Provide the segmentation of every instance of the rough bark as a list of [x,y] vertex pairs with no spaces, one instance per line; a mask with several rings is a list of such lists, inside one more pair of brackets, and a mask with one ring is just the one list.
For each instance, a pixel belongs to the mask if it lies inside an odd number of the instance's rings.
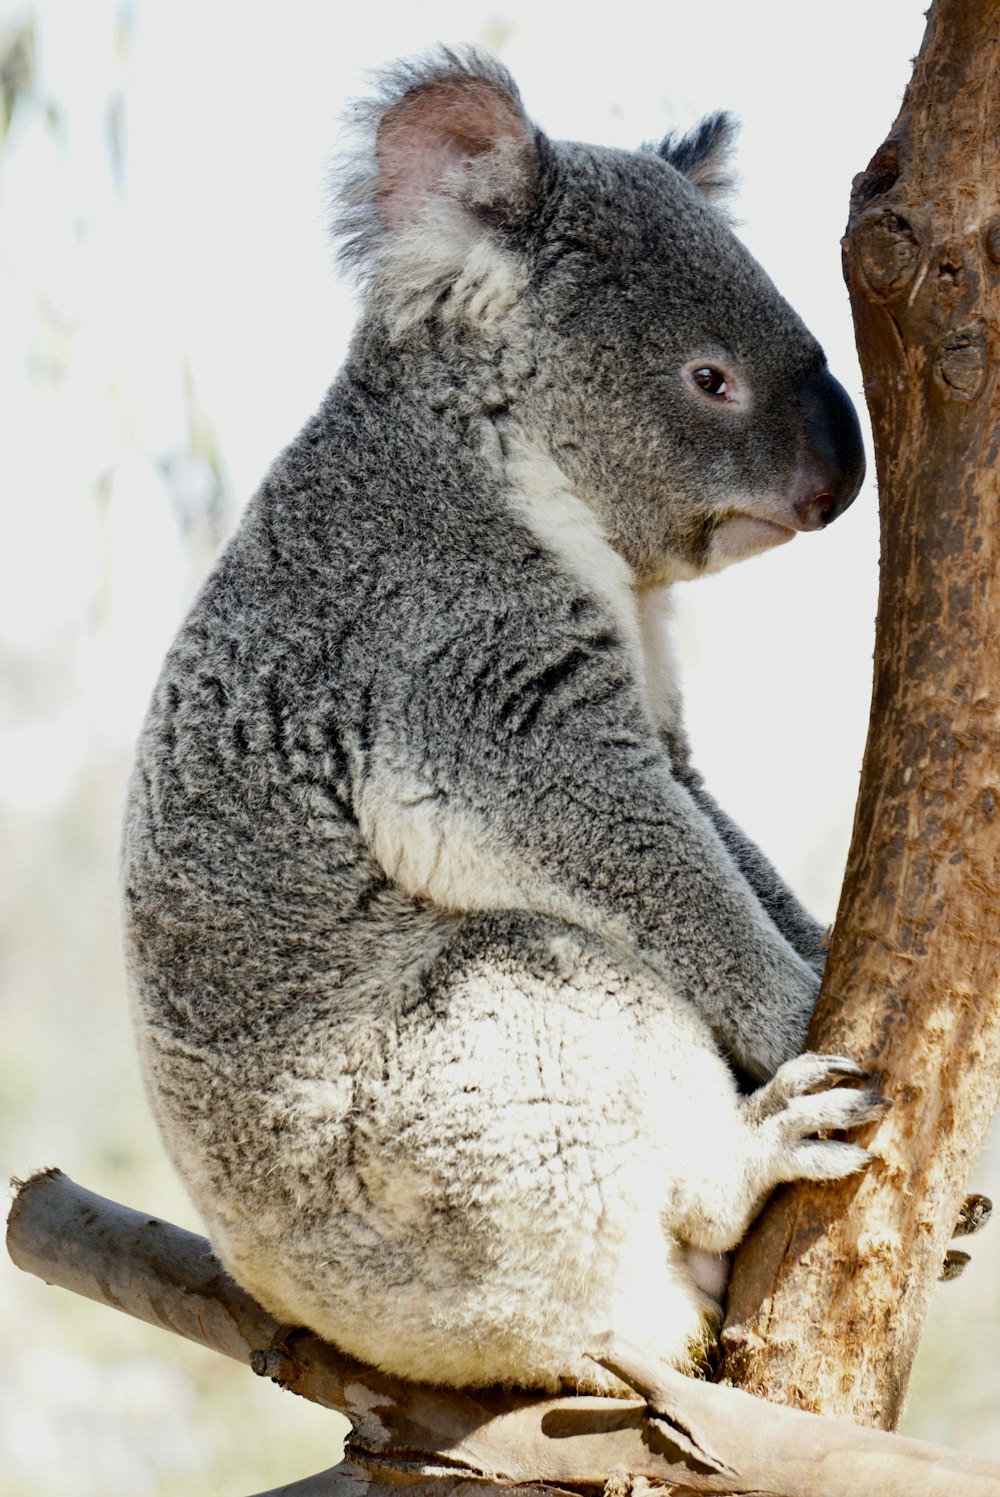
[[848,869],[809,1047],[855,1056],[896,1104],[870,1136],[880,1160],[864,1174],[834,1187],[794,1186],[776,1197],[737,1259],[724,1338],[726,1378],[768,1398],[886,1428],[898,1421],[923,1321],[968,1174],[997,1105],[1000,1080],[1000,394],[996,375],[1000,338],[1000,9],[999,0],[936,0],[898,119],[866,171],[855,180],[844,252],[874,438],[880,492],[882,559],[872,714]]
[[296,1393],[346,1414],[353,1424],[346,1464],[281,1490],[307,1497],[453,1497],[472,1488],[506,1492],[515,1485],[531,1494],[567,1490],[596,1493],[617,1486],[625,1497],[638,1476],[682,1494],[769,1494],[773,1497],[853,1497],[877,1485],[885,1497],[995,1497],[1000,1490],[1000,1466],[977,1457],[842,1424],[755,1400],[745,1393],[687,1378],[610,1337],[593,1355],[641,1393],[643,1402],[587,1397],[548,1398],[495,1391],[455,1391],[406,1383],[355,1362],[315,1336],[280,1325],[229,1278],[203,1238],[104,1200],[76,1185],[56,1170],[37,1174],[18,1191],[8,1223],[8,1248],[14,1263],[37,1276],[236,1358]]

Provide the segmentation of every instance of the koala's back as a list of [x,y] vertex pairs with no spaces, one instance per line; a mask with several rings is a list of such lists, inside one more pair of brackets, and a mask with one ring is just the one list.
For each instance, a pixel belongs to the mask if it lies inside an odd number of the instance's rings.
[[[378,672],[401,666],[387,657],[413,649],[415,634],[429,651],[446,646],[452,622],[429,605],[437,567],[461,564],[420,554],[432,528],[406,472],[414,453],[405,439],[394,453],[390,435],[374,460],[355,439],[359,416],[348,392],[335,387],[317,416],[275,464],[194,605],[165,662],[141,738],[129,792],[124,867],[131,949],[140,954],[140,986],[179,986],[200,996],[181,1013],[182,1024],[202,1027],[211,1044],[258,1021],[267,1026],[289,1011],[290,994],[301,1013],[306,993],[323,1006],[333,991],[344,1023],[365,1009],[365,991],[392,995],[401,973],[432,943],[438,915],[407,897],[373,858],[356,812],[357,786],[365,780],[380,717],[406,714],[406,701],[380,697]],[[425,487],[435,459],[430,452],[420,478]],[[336,434],[340,458],[324,450]]]

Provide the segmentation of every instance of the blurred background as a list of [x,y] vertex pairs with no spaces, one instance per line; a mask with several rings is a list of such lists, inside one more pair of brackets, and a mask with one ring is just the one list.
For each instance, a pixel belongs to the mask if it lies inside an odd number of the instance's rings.
[[[439,40],[487,42],[514,70],[530,112],[550,134],[632,146],[723,105],[742,116],[740,232],[827,348],[832,368],[864,407],[838,253],[852,175],[863,168],[894,118],[923,29],[921,0],[846,0],[822,8],[791,0],[634,3],[591,13],[543,3],[427,3],[238,5],[217,0],[0,0],[0,1138],[0,1169],[21,1176],[55,1163],[93,1190],[187,1226],[199,1225],[165,1161],[147,1115],[134,1064],[118,951],[115,850],[129,753],[162,655],[201,576],[270,461],[314,408],[341,359],[354,314],[350,291],[333,276],[324,226],[326,169],[347,99],[365,90],[364,71]],[[683,659],[696,757],[714,790],[824,920],[834,918],[867,723],[877,572],[876,504],[871,484],[837,526],[714,579],[679,589]],[[19,1274],[0,1261],[0,1313],[6,1336],[0,1375],[0,1486],[10,1497],[247,1494],[308,1474],[338,1459],[338,1421],[209,1353]],[[912,1433],[997,1455],[1000,1423],[1000,1228],[976,1241],[964,1279],[940,1290],[922,1349],[906,1428]],[[973,1181],[1000,1191],[996,1159],[986,1156]]]

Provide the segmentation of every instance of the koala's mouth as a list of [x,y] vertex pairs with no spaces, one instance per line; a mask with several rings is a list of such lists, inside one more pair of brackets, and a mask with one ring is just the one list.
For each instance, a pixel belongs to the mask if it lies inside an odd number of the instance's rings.
[[719,567],[748,557],[792,540],[797,532],[794,528],[766,519],[745,513],[736,513],[721,522],[713,531],[709,546],[709,568]]

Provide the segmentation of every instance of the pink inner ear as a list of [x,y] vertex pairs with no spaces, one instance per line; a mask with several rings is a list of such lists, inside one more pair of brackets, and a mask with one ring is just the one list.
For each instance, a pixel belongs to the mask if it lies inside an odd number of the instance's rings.
[[528,140],[528,125],[510,98],[483,79],[446,79],[412,91],[387,113],[378,130],[376,152],[379,169],[379,206],[389,228],[399,229],[414,221],[427,198],[435,192],[446,172],[464,166],[505,139]]

